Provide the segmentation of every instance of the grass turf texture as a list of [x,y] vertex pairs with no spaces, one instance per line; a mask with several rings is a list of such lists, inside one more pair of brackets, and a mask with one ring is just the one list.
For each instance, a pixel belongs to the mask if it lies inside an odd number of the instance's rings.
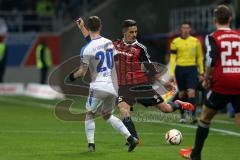
[[[97,118],[96,123],[96,131],[95,135],[96,145],[96,153],[89,153],[87,149],[87,143],[84,130],[84,122],[68,122],[59,120],[55,115],[53,109],[54,105],[57,101],[40,100],[26,97],[6,97],[0,96],[0,160],[33,160],[43,159],[60,160],[82,160],[108,160],[112,159],[135,160],[158,159],[173,160],[182,159],[178,154],[180,148],[184,148],[189,145],[193,144],[196,129],[187,127],[192,125],[181,125],[175,124],[178,119],[169,117],[177,117],[179,114],[169,114],[167,119],[159,119],[159,114],[158,110],[152,109],[136,106],[134,113],[144,113],[143,117],[134,119],[139,121],[135,123],[143,144],[137,147],[132,153],[128,153],[124,138],[119,134],[108,124],[104,122],[101,118]],[[203,155],[202,159],[207,160],[211,160],[215,159],[222,160],[240,160],[239,154],[240,138],[240,130],[235,126],[234,119],[230,119],[225,115],[220,114],[216,116],[215,120],[212,125],[213,128],[230,131],[238,133],[238,136],[220,133],[222,132],[211,131],[203,149]],[[181,131],[183,135],[183,142],[177,146],[172,146],[165,143],[165,133],[171,128],[175,128]],[[73,108],[84,109],[85,98],[83,98],[73,105]],[[150,113],[150,120],[153,119],[153,122],[139,122],[148,120],[147,113]],[[116,109],[116,114],[119,112]]]

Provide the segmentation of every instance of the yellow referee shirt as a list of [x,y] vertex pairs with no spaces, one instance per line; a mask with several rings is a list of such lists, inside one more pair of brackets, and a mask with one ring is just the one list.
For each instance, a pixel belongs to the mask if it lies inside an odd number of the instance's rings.
[[170,61],[169,65],[170,75],[173,76],[174,76],[175,65],[176,66],[197,66],[198,68],[199,74],[203,74],[204,71],[203,66],[203,58],[202,49],[200,41],[196,38],[192,36],[187,37],[189,38],[184,39],[180,37],[175,38],[171,43],[170,48],[171,52],[170,57]]

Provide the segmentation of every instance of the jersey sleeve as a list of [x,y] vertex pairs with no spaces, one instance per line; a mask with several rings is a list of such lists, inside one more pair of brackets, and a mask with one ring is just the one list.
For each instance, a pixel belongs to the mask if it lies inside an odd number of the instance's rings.
[[140,53],[140,56],[139,57],[141,62],[143,62],[145,68],[148,70],[149,76],[153,76],[153,75],[157,74],[156,68],[155,67],[153,63],[151,62],[150,57],[147,51],[147,48],[146,47],[142,48],[142,49]]
[[143,49],[142,47],[140,54],[139,59],[140,57],[141,62],[150,62],[151,63],[150,57],[147,51],[147,49],[145,46]]
[[174,76],[175,64],[176,58],[176,54],[170,54],[170,58],[169,67],[169,72],[171,76]]
[[113,57],[117,55],[117,51],[115,47],[113,42],[111,40],[110,47],[111,48],[113,53]]
[[206,67],[213,67],[215,65],[217,57],[218,50],[217,45],[214,39],[211,35],[207,35],[209,36],[206,36],[205,43],[207,49],[206,58]]
[[200,75],[201,73],[202,75],[204,71],[203,62],[203,57],[202,48],[201,44],[199,40],[197,40],[197,62]]
[[173,40],[170,45],[170,53],[172,54],[176,54],[177,52],[177,48],[175,40]]
[[85,46],[81,49],[80,54],[80,59],[81,63],[89,64],[90,58],[89,54]]
[[171,76],[174,76],[174,74],[176,59],[177,49],[175,40],[173,40],[170,45],[170,57],[169,68],[169,72]]

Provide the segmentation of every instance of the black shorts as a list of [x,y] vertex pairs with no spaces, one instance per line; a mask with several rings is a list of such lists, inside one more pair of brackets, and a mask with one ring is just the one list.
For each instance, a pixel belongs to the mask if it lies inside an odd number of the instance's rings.
[[122,102],[126,102],[128,105],[132,106],[136,103],[139,103],[146,107],[151,106],[164,102],[163,98],[153,89],[151,85],[137,85],[139,86],[133,85],[128,85],[126,86],[119,86],[119,92],[118,103]]
[[226,107],[228,103],[230,103],[232,104],[235,111],[235,113],[239,113],[240,111],[240,94],[236,95],[229,95],[217,93],[212,91],[208,91],[206,95],[205,103],[204,104],[209,108],[216,110],[220,110]]
[[188,89],[196,89],[198,85],[198,71],[196,66],[185,66],[187,67],[180,66],[176,66],[175,72],[175,76],[177,83],[178,88],[180,91]]

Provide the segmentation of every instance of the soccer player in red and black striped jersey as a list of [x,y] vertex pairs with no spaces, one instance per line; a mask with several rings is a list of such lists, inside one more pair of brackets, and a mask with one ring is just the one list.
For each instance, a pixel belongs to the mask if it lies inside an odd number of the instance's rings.
[[[157,80],[160,78],[158,73],[151,61],[146,47],[137,41],[137,22],[131,19],[123,20],[122,27],[123,35],[123,39],[113,41],[115,47],[118,53],[115,60],[118,78],[119,91],[118,106],[123,117],[123,122],[133,136],[139,139],[138,135],[135,128],[134,124],[131,119],[130,111],[133,105],[137,102],[147,107],[150,106],[154,106],[159,109],[163,112],[168,113],[175,111],[177,109],[194,110],[194,106],[189,103],[183,102],[178,100],[174,102],[166,103],[163,99],[152,87],[152,80]],[[80,17],[77,21],[77,25],[82,32],[85,38],[89,41],[87,29],[84,26],[83,20]]]
[[206,45],[207,49],[206,60],[206,76],[203,85],[210,90],[207,94],[206,101],[203,107],[195,139],[195,144],[193,150],[191,148],[185,149],[180,149],[180,154],[184,157],[188,159],[195,160],[201,160],[201,152],[205,141],[207,137],[209,132],[209,128],[211,121],[217,112],[217,111],[222,109],[226,107],[227,103],[232,103],[236,114],[236,120],[239,127],[240,127],[240,82],[239,84],[240,76],[240,32],[230,29],[231,20],[232,20],[230,8],[224,5],[220,5],[214,10],[215,18],[215,23],[217,30],[208,36],[206,38]]

